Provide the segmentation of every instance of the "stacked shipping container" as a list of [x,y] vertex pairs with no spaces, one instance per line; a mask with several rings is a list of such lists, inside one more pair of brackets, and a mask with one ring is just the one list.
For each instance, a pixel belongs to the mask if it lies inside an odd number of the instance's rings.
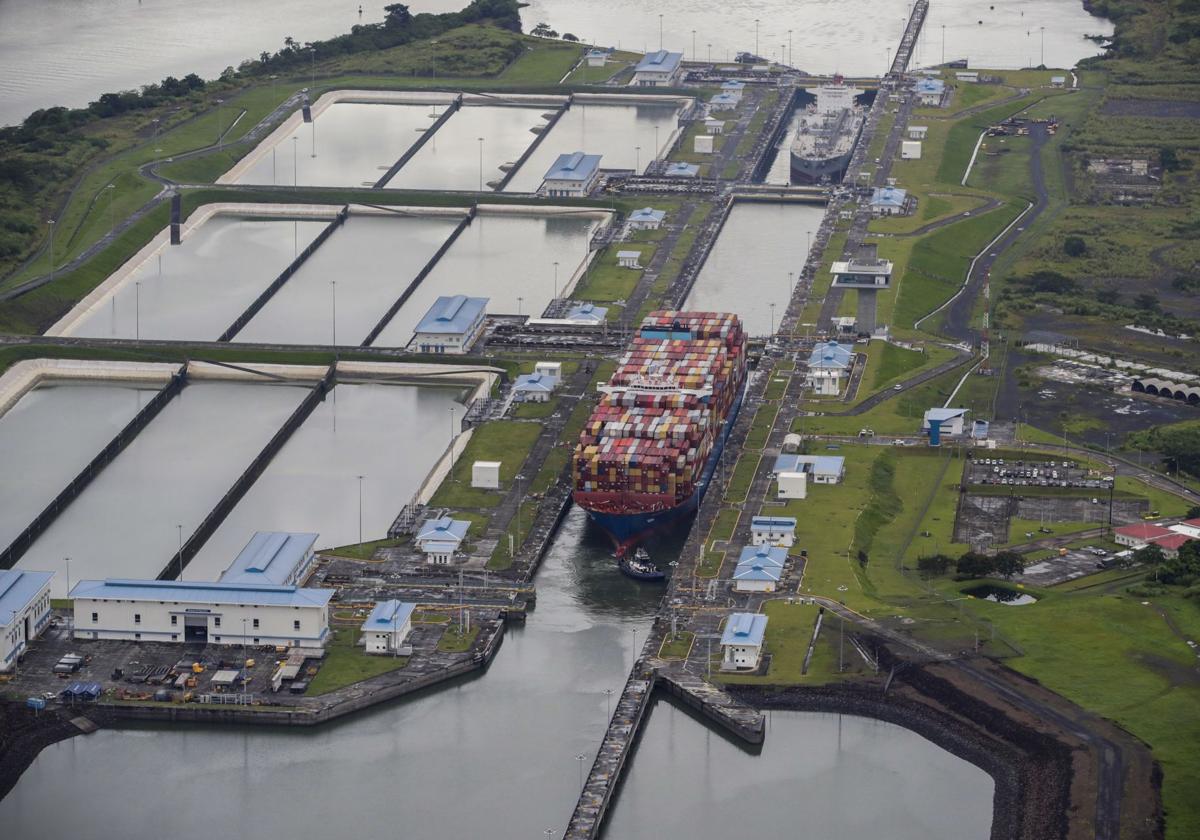
[[744,334],[738,317],[724,313],[657,311],[647,316],[607,386],[602,389],[605,394],[583,430],[573,458],[574,495],[577,503],[595,514],[642,516],[681,507],[691,501],[745,377]]

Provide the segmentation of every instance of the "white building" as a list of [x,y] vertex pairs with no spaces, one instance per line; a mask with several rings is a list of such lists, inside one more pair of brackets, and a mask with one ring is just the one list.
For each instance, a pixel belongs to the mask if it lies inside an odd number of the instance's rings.
[[279,645],[323,648],[329,639],[328,604],[335,590],[265,584],[178,581],[109,579],[80,581],[69,593],[74,600],[74,638],[231,645]]
[[583,303],[571,309],[566,316],[567,321],[574,324],[600,325],[606,322],[608,308],[595,305],[591,303]]
[[695,178],[699,176],[699,166],[684,162],[672,162],[667,165],[664,170],[664,175],[670,177]]
[[618,266],[623,268],[636,269],[641,269],[640,261],[641,252],[629,250],[619,250],[616,255]]
[[978,83],[979,79],[979,73],[976,71],[957,71],[955,75],[956,80],[960,82],[971,83]]
[[421,352],[464,354],[483,331],[488,298],[455,295],[439,297],[430,308],[415,328],[411,345]]
[[960,408],[931,408],[924,413],[922,425],[922,431],[926,433],[930,431],[931,421],[938,421],[940,425],[940,431],[942,435],[954,436],[963,434],[966,416],[968,409]]
[[363,644],[367,653],[408,655],[411,651],[411,646],[406,646],[405,641],[412,628],[412,617],[416,604],[392,600],[377,603],[361,627]]
[[710,135],[723,135],[726,121],[711,116],[705,119],[705,126],[706,132]]
[[1176,524],[1168,526],[1171,531],[1177,533],[1182,534],[1194,539],[1200,539],[1200,517],[1195,519],[1185,520]]
[[600,49],[590,49],[586,55],[586,62],[588,67],[605,67],[609,54],[608,50]]
[[708,103],[709,113],[713,113],[731,110],[735,109],[739,105],[741,97],[726,93],[721,93],[713,96]]
[[699,154],[712,154],[714,151],[714,136],[706,134],[701,134],[694,137],[694,153]]
[[256,532],[232,563],[219,577],[221,583],[264,583],[276,585],[301,585],[315,562],[314,546],[318,537],[317,533]]
[[665,219],[666,212],[649,207],[645,207],[637,210],[630,214],[627,221],[630,230],[656,230],[660,228]]
[[906,160],[916,160],[922,158],[922,144],[920,141],[906,140],[901,142],[901,159]]
[[794,543],[797,520],[793,517],[756,516],[752,518],[751,532],[753,546],[774,546],[786,548],[791,547]]
[[11,671],[29,643],[37,637],[48,624],[51,616],[50,585],[54,573],[11,569],[0,571],[0,672]]
[[534,367],[534,373],[554,377],[558,379],[562,379],[562,363],[550,361],[537,361]]
[[803,472],[781,472],[776,475],[777,485],[777,498],[782,500],[789,499],[805,499],[807,494],[807,474]]
[[843,479],[845,471],[845,460],[843,456],[815,455],[782,454],[777,456],[772,469],[773,474],[788,472],[801,472],[809,476],[814,484],[838,484]]
[[425,555],[425,562],[434,565],[449,565],[455,562],[455,555],[465,541],[471,522],[464,520],[456,520],[449,517],[442,517],[437,519],[429,520],[424,523],[414,539],[414,543]]
[[852,369],[855,355],[849,347],[834,341],[815,344],[808,363],[808,385],[818,395],[835,396],[839,394]]
[[[893,262],[878,257],[876,243],[866,243],[859,248],[857,253],[848,261],[836,261],[831,264],[834,285],[841,288],[874,289],[878,290],[889,288],[893,267]],[[899,203],[895,202],[895,194],[889,202],[899,209],[904,209],[906,194],[904,190],[899,190]],[[874,201],[875,197],[873,193],[872,204],[872,211],[877,212]]]
[[558,378],[538,373],[518,376],[513,388],[514,402],[537,402],[544,403],[549,401],[558,383]]
[[919,102],[923,105],[936,107],[941,105],[945,92],[945,83],[940,79],[926,78],[918,81],[916,85],[915,90]]
[[723,670],[752,670],[757,668],[761,656],[768,619],[766,615],[750,613],[732,613],[728,618],[721,638]]
[[787,558],[787,548],[761,545],[743,547],[733,575],[734,589],[740,592],[775,592],[782,577]]
[[472,487],[484,489],[500,489],[500,472],[502,461],[481,461],[473,462],[472,471]]
[[[886,186],[874,189],[869,204],[873,215],[878,216],[903,215],[907,214],[911,208],[911,203],[906,190],[892,186]],[[905,157],[904,148],[916,145],[915,156],[920,158],[920,143],[915,141],[902,141],[902,158]]]
[[907,135],[910,140],[923,140],[927,137],[928,126],[910,125],[907,129]]
[[745,83],[737,80],[727,80],[721,84],[721,94],[728,95],[740,101],[745,89]]
[[1066,86],[1066,77],[1061,75],[1056,75],[1051,77],[1050,82],[1052,87],[1061,88]]
[[602,156],[575,152],[568,154],[560,154],[544,176],[540,191],[551,197],[586,197],[596,186],[600,177],[599,165]]
[[679,79],[683,57],[682,53],[669,52],[664,50],[660,50],[646,54],[635,67],[632,82],[632,86],[647,87],[672,86]]

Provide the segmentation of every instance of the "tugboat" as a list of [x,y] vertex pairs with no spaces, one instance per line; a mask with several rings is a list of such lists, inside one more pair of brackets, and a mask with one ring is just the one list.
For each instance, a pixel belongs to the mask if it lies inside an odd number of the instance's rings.
[[666,574],[653,564],[648,554],[644,548],[638,547],[631,558],[626,554],[619,559],[619,567],[621,572],[631,578],[641,581],[655,582],[664,580]]

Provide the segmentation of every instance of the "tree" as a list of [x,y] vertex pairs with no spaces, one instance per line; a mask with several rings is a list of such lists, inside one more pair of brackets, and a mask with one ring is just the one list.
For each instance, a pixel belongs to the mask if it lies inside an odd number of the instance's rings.
[[1157,311],[1159,308],[1159,301],[1156,295],[1149,293],[1139,293],[1134,300],[1134,305],[1140,309],[1152,311]]
[[1087,248],[1085,240],[1078,236],[1068,236],[1064,241],[1063,246],[1064,252],[1070,257],[1076,258],[1082,256],[1087,252]]
[[1095,297],[1101,303],[1108,305],[1115,305],[1119,303],[1121,298],[1121,293],[1117,287],[1113,286],[1107,286],[1095,291]]
[[1190,540],[1180,547],[1175,557],[1165,559],[1160,565],[1156,578],[1159,582],[1171,585],[1177,585],[1188,586],[1200,579],[1200,541]]
[[923,556],[918,558],[917,567],[921,576],[926,578],[938,576],[945,574],[954,563],[953,557],[939,553],[929,556]]
[[536,37],[550,37],[549,33],[553,31],[548,24],[544,22],[540,22],[531,30],[530,34]]
[[1160,546],[1153,544],[1149,544],[1135,551],[1132,556],[1136,563],[1141,565],[1158,567],[1165,559],[1165,556]]
[[994,573],[1006,579],[1010,579],[1013,575],[1018,574],[1023,570],[1024,566],[1022,556],[1012,551],[1000,551],[992,558]]
[[868,565],[869,557],[866,551],[860,548],[857,553],[857,557],[860,567],[864,568]]
[[993,559],[984,553],[972,551],[968,551],[959,558],[956,565],[958,576],[968,578],[974,578],[985,577],[991,574],[994,568]]
[[1175,149],[1168,147],[1161,147],[1159,154],[1160,164],[1165,172],[1175,171],[1184,167],[1176,152]]
[[1200,518],[1200,505],[1196,505],[1189,508],[1186,513],[1185,518],[1188,519],[1193,519]]
[[384,24],[387,28],[395,29],[407,27],[412,22],[412,16],[407,5],[397,3],[384,6],[385,15]]
[[572,33],[567,32],[562,35],[562,40],[567,41],[574,42],[578,42],[579,38]]

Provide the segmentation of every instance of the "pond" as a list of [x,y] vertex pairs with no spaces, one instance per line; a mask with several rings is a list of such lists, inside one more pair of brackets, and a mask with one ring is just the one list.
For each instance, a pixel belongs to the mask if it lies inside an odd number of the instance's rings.
[[1029,605],[1037,602],[1038,598],[1028,593],[1005,587],[987,584],[973,587],[963,590],[964,594],[980,599],[1011,606]]

